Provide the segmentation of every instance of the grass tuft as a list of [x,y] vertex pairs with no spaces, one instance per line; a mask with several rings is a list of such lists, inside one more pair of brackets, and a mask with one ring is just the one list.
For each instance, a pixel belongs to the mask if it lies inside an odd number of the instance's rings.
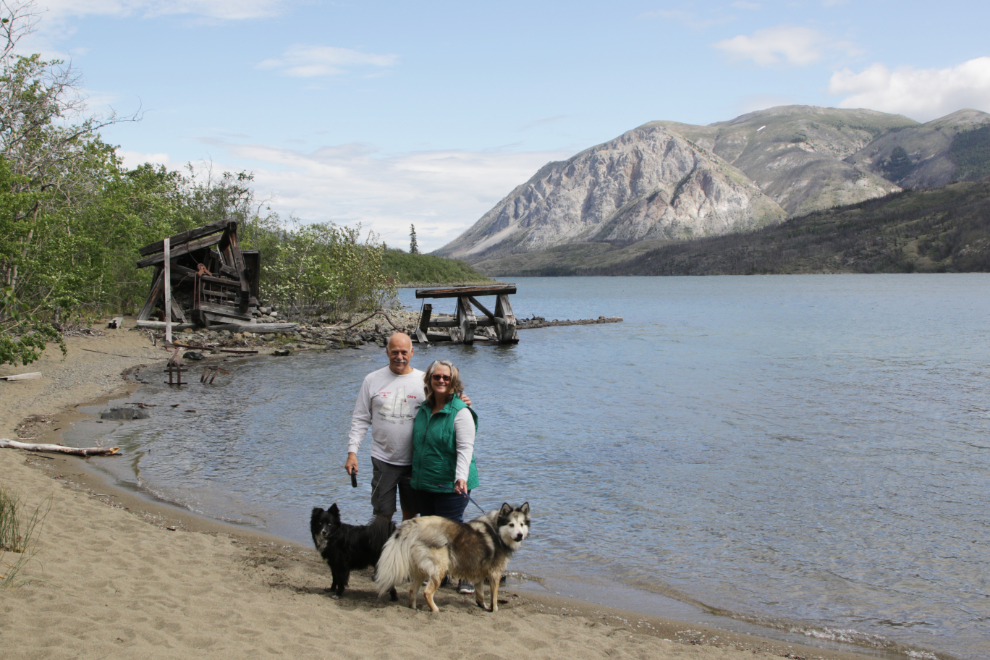
[[22,524],[21,517],[23,506],[18,496],[0,486],[0,589],[16,587],[28,580],[16,578],[20,570],[33,558],[37,551],[36,545],[37,534],[52,505],[52,496],[47,497]]

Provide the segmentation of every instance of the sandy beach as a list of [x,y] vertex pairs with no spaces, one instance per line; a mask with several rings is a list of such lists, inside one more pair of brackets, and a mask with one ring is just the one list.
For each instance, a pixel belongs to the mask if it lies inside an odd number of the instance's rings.
[[[86,469],[81,458],[0,449],[0,486],[19,497],[28,511],[51,505],[37,535],[36,555],[17,575],[20,585],[0,592],[0,658],[122,658],[249,657],[350,658],[462,656],[472,658],[692,658],[704,660],[769,657],[846,659],[863,656],[788,644],[556,598],[502,589],[500,611],[494,615],[477,609],[472,598],[446,590],[436,599],[443,612],[435,615],[409,609],[401,595],[399,603],[376,600],[368,570],[352,574],[350,587],[339,601],[327,594],[332,575],[314,549],[243,531],[152,502],[106,483]],[[23,367],[0,366],[0,376],[41,371],[41,379],[0,383],[0,437],[57,443],[59,434],[81,416],[76,407],[129,392],[122,374],[137,365],[164,364],[170,353],[153,346],[146,332],[104,329],[103,336],[69,337],[67,358],[52,346],[39,362]],[[4,563],[16,557],[6,552]]]

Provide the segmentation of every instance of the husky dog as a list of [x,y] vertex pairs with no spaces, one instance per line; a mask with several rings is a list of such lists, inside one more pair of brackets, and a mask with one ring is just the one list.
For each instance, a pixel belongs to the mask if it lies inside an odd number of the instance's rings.
[[[389,536],[395,529],[395,524],[390,520],[376,518],[369,525],[359,526],[341,523],[338,506],[334,503],[327,511],[317,507],[313,508],[311,516],[311,533],[317,549],[332,571],[333,581],[330,589],[335,592],[333,598],[339,598],[348,584],[350,571],[364,568],[375,565]],[[391,592],[391,600],[398,600],[394,588]]]
[[[417,592],[424,579],[428,579],[424,592],[425,600],[433,612],[440,612],[432,598],[445,575],[473,581],[476,585],[475,599],[479,607],[497,612],[497,594],[501,575],[513,553],[530,532],[530,508],[528,502],[517,508],[505,503],[499,508],[465,524],[434,515],[406,520],[385,544],[378,562],[375,580],[379,597],[406,579],[411,579],[410,594],[410,608],[417,609]],[[487,579],[490,592],[490,607],[485,608],[482,583]]]

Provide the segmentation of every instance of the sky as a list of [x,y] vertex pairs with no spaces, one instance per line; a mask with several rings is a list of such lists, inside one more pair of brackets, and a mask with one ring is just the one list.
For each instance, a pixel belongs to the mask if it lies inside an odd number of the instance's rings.
[[[548,161],[561,160],[655,119],[706,125],[772,106],[795,104],[879,110],[926,122],[967,107],[990,112],[990,4],[973,1],[826,0],[693,2],[637,1],[417,2],[286,0],[35,0],[36,30],[19,43],[19,51],[64,59],[78,72],[90,113],[139,114],[140,121],[119,123],[101,131],[129,167],[149,161],[180,170],[190,163],[200,172],[253,172],[256,197],[289,222],[359,225],[391,246],[408,249],[410,225],[415,225],[420,251],[432,251],[453,240]],[[2,11],[24,0],[0,0]]]

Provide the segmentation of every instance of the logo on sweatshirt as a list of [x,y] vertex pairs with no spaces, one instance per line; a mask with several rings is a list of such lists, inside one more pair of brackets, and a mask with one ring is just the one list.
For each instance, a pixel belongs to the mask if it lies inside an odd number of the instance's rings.
[[379,413],[382,417],[396,419],[407,419],[412,417],[411,410],[406,395],[404,387],[399,387],[394,396],[389,398],[387,391],[378,393],[385,401]]

